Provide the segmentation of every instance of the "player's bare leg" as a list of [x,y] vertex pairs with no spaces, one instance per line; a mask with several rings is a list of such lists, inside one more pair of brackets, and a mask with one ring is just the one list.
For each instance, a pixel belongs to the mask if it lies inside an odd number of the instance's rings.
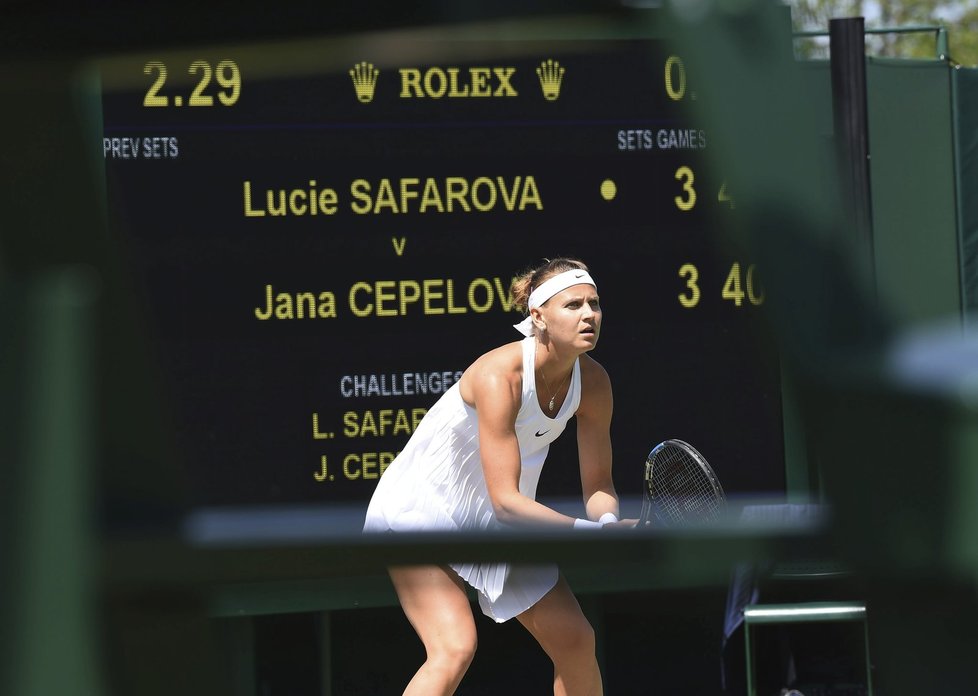
[[392,567],[389,571],[403,611],[423,642],[426,652],[426,660],[404,691],[405,696],[448,696],[454,693],[471,662],[477,646],[477,634],[470,604],[462,581],[450,568],[439,566]]
[[603,692],[601,677],[595,654],[594,632],[569,587],[561,576],[556,586],[535,605],[518,616],[519,621],[528,629],[554,663],[554,696],[602,696]]

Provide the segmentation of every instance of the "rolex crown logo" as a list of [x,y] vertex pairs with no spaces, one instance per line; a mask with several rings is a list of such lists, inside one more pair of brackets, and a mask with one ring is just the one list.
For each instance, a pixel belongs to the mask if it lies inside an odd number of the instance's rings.
[[544,97],[549,101],[554,101],[558,99],[561,86],[561,82],[565,72],[565,68],[561,66],[558,62],[548,58],[537,67],[536,72],[539,78]]
[[349,72],[352,79],[356,95],[358,100],[363,103],[370,103],[373,99],[377,80],[380,71],[375,68],[373,64],[365,61],[355,65]]

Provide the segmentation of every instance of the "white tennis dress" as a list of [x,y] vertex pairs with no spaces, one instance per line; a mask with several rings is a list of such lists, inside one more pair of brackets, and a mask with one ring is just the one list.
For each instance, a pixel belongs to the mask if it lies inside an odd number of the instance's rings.
[[[479,433],[475,409],[463,402],[457,382],[428,411],[405,447],[383,474],[368,506],[364,532],[443,530],[491,530],[502,526],[495,518],[484,477],[479,449]],[[535,499],[538,482],[550,444],[561,434],[580,404],[581,386],[579,361],[575,363],[567,396],[553,419],[540,408],[535,387],[535,338],[529,337],[522,340],[523,368],[521,403],[515,426],[521,457],[520,492]],[[521,613],[541,599],[557,582],[558,572],[555,565],[514,566],[504,563],[480,564],[450,564],[454,570],[479,593],[480,606],[485,614],[498,622],[503,622]]]

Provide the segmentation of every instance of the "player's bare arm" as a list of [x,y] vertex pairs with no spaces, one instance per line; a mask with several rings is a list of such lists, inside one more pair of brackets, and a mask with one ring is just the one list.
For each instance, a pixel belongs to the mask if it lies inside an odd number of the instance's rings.
[[612,448],[610,434],[610,427],[613,409],[613,395],[609,377],[604,368],[588,355],[582,355],[580,360],[583,395],[577,413],[578,445],[583,498],[589,520],[599,520],[604,513],[619,514],[619,504],[612,477]]

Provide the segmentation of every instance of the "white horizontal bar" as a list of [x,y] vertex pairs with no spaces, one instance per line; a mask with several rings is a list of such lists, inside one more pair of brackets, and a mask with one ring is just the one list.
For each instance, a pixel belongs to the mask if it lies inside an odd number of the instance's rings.
[[811,616],[821,616],[854,613],[863,613],[866,611],[865,606],[859,605],[846,606],[781,608],[759,608],[745,609],[744,615],[748,617],[788,617]]

